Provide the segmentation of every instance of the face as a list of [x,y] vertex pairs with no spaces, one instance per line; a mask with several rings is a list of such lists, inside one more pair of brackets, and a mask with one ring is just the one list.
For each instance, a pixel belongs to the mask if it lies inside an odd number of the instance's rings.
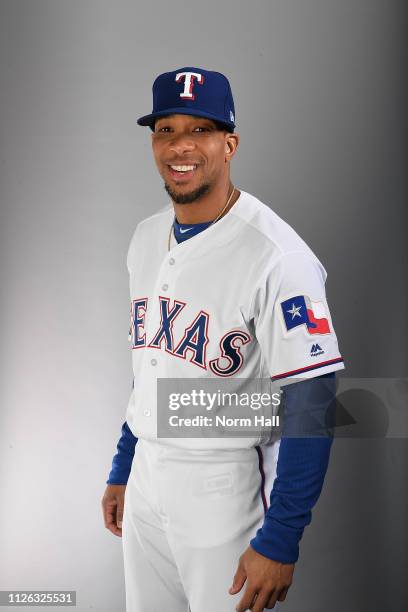
[[205,118],[180,114],[175,114],[157,119],[152,137],[152,147],[155,160],[158,170],[164,181],[164,186],[173,201],[180,204],[194,202],[210,191],[218,184],[224,184],[229,177],[229,162],[235,151],[238,142],[236,134],[231,134],[223,130],[219,130],[215,122]]

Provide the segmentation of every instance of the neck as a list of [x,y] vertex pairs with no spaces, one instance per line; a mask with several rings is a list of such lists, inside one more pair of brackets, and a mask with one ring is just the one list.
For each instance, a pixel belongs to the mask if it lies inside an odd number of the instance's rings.
[[[175,215],[179,223],[184,224],[189,224],[204,223],[212,221],[218,216],[224,207],[233,189],[233,184],[229,180],[226,184],[214,187],[211,191],[203,196],[198,200],[185,204],[178,204],[173,201]],[[221,216],[224,216],[237,200],[240,194],[236,187],[229,204]]]

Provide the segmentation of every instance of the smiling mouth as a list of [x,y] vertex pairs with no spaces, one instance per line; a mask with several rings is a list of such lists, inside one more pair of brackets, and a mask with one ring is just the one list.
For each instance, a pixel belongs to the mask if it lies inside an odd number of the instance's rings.
[[197,164],[173,165],[167,164],[171,176],[178,182],[183,182],[187,180],[192,177],[197,168]]

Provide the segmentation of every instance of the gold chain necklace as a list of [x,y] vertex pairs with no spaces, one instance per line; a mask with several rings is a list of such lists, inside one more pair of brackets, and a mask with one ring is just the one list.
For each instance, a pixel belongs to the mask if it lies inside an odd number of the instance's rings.
[[[209,227],[219,220],[219,219],[224,212],[228,206],[235,191],[234,185],[231,193],[225,205],[221,211],[217,216],[211,223]],[[171,234],[173,229],[173,223],[170,228],[170,230],[168,238],[168,251],[170,251]]]

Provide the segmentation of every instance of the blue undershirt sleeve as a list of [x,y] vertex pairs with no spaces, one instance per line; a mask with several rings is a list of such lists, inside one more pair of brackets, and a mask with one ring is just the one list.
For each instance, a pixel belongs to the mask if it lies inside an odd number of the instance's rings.
[[[253,549],[271,559],[285,563],[295,563],[299,556],[299,544],[305,527],[311,522],[312,510],[320,495],[328,465],[333,438],[330,425],[333,421],[334,400],[336,391],[336,383],[335,372],[283,387],[284,420],[277,465],[277,471],[270,497],[270,504],[265,515],[264,523],[250,543]],[[307,432],[298,437],[294,437],[294,432]],[[313,430],[313,437],[309,435]]]
[[121,433],[121,437],[117,445],[117,452],[113,458],[112,463],[112,467],[106,484],[118,484],[125,485],[127,483],[131,469],[135,448],[138,438],[134,436],[130,429],[125,421],[122,426]]

